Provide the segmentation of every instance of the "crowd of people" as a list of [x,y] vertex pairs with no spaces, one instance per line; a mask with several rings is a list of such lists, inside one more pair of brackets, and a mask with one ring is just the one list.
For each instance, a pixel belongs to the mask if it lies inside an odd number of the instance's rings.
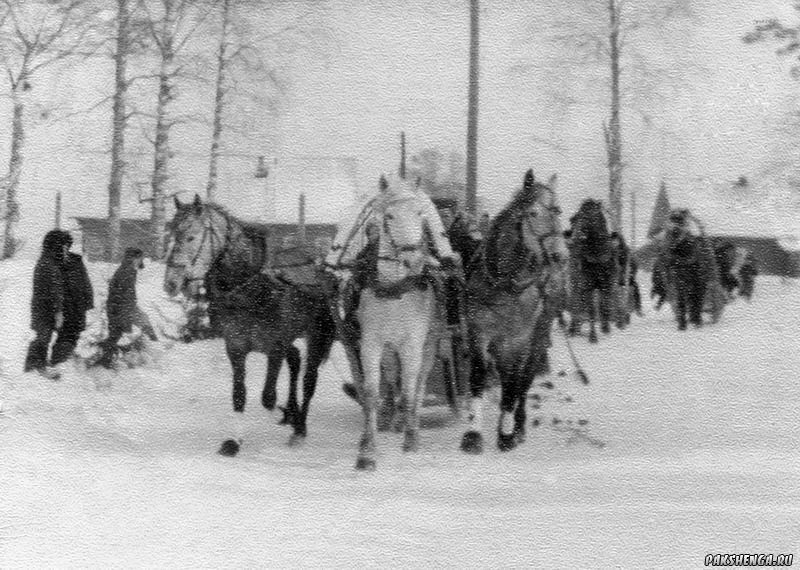
[[[34,371],[51,380],[60,379],[59,365],[70,359],[87,324],[87,312],[94,308],[94,292],[86,266],[81,255],[70,251],[73,241],[70,233],[62,230],[51,230],[44,237],[41,254],[34,269],[31,303],[31,327],[35,336],[28,349],[24,365],[25,372]],[[108,336],[100,345],[101,354],[98,363],[109,368],[118,349],[117,343],[124,332],[130,332],[135,324],[152,340],[158,339],[145,313],[137,307],[136,286],[137,271],[143,268],[143,252],[135,247],[125,250],[124,260],[110,281],[106,307],[108,322]]]

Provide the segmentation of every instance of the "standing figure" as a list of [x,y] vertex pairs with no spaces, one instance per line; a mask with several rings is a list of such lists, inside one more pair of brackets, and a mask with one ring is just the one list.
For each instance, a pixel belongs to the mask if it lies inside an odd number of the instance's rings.
[[754,287],[755,279],[758,273],[755,261],[750,253],[748,252],[742,265],[739,271],[739,294],[748,301],[750,301],[752,297]]
[[675,284],[677,300],[677,318],[679,330],[685,330],[687,326],[687,314],[690,322],[697,327],[702,326],[702,313],[708,279],[706,269],[701,258],[700,243],[701,238],[690,233],[687,227],[687,213],[679,211],[673,213],[670,218],[673,225],[667,235],[666,250],[668,270]]
[[142,250],[135,248],[129,248],[125,251],[123,261],[110,280],[106,310],[108,317],[109,336],[103,343],[101,359],[99,363],[106,367],[111,367],[114,356],[118,350],[117,343],[123,333],[130,332],[135,324],[150,340],[157,341],[158,339],[148,317],[137,305],[136,285],[137,271],[144,268]]
[[31,303],[31,326],[36,336],[29,346],[24,367],[25,372],[34,371],[49,379],[56,380],[60,378],[60,374],[48,366],[48,351],[53,332],[61,329],[64,323],[64,314],[65,290],[62,266],[68,247],[63,231],[52,230],[44,237],[41,255],[34,269],[33,288]]
[[61,232],[67,247],[66,255],[63,259],[61,266],[64,288],[63,317],[63,326],[59,329],[57,338],[52,351],[51,364],[55,366],[69,359],[75,348],[81,333],[86,327],[86,312],[94,307],[93,300],[93,291],[87,270],[81,255],[68,251],[73,242],[71,235],[67,232]]

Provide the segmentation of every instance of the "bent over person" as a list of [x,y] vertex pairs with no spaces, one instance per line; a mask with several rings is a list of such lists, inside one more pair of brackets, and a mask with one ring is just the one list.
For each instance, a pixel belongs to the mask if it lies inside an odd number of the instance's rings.
[[118,349],[117,344],[123,333],[131,332],[133,325],[137,326],[149,339],[154,341],[158,339],[148,317],[137,305],[136,282],[138,270],[143,269],[143,252],[136,248],[128,248],[125,252],[123,260],[110,281],[106,310],[108,318],[109,336],[103,343],[100,364],[109,368]]
[[64,321],[64,280],[61,268],[68,247],[63,232],[53,229],[44,236],[41,255],[34,269],[32,298],[31,303],[31,326],[36,336],[29,346],[24,366],[24,371],[35,371],[47,378],[56,380],[61,377],[57,372],[48,366],[48,351],[53,332],[62,328]]

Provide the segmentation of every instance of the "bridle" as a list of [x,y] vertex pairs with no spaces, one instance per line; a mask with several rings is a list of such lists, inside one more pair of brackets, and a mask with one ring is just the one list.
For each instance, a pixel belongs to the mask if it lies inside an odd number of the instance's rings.
[[[518,239],[524,242],[525,238],[522,230],[523,225],[531,235],[536,236],[537,243],[542,254],[541,264],[547,266],[555,261],[554,257],[545,245],[547,239],[561,235],[556,223],[551,223],[551,229],[545,233],[538,232],[534,226],[533,220],[537,218],[540,213],[525,209],[512,218],[517,226]],[[487,265],[487,259],[484,242],[484,250],[481,256],[484,278],[488,278],[491,287],[504,287],[518,294],[536,283],[541,293],[549,280],[550,275],[546,272],[545,278],[541,281],[539,271],[529,277],[520,279],[509,278],[499,278],[493,277]],[[545,204],[538,200],[534,204],[542,207],[551,216],[551,220],[555,220],[562,210],[555,204]]]
[[[210,213],[206,213],[200,244],[190,262],[189,267],[194,268],[206,246],[210,247],[210,259],[213,261],[221,254],[227,251],[231,243],[232,223],[230,219],[224,215],[222,216],[225,221],[226,227],[224,236],[220,236],[212,221]],[[173,263],[174,247],[167,260],[167,267],[172,268],[185,268],[185,265],[177,265]],[[205,276],[201,277],[184,277],[184,281],[188,283],[205,280]]]
[[384,212],[381,221],[382,233],[386,236],[388,245],[391,249],[392,255],[388,257],[386,256],[379,256],[379,260],[396,262],[408,266],[407,260],[402,259],[400,254],[406,252],[425,251],[425,246],[424,235],[426,228],[423,218],[423,234],[416,243],[410,244],[398,244],[392,232],[390,221],[393,218],[391,214]]

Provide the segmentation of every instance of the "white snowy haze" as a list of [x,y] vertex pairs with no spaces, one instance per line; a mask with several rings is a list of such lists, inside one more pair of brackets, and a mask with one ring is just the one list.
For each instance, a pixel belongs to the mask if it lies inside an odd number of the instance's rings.
[[[250,85],[254,97],[236,96],[227,120],[236,128],[225,133],[218,200],[245,218],[294,220],[297,194],[306,191],[309,221],[335,221],[354,196],[372,191],[379,174],[398,168],[400,132],[405,130],[410,154],[427,147],[461,150],[465,147],[468,5],[460,0],[391,2],[332,0],[318,3],[284,2],[249,23],[265,36],[290,26],[291,40],[270,44],[264,55],[280,83]],[[775,15],[790,23],[796,16],[788,1],[721,3],[710,0],[694,0],[692,15],[668,26],[631,37],[632,62],[623,71],[623,90],[627,92],[623,120],[626,226],[630,218],[631,192],[636,192],[637,234],[643,235],[660,181],[665,181],[674,203],[695,208],[710,228],[733,225],[736,233],[789,234],[798,204],[784,199],[795,159],[785,143],[795,135],[781,129],[796,106],[798,85],[789,78],[788,62],[776,56],[773,44],[745,45],[740,38],[760,20]],[[587,196],[604,197],[608,185],[601,125],[606,118],[607,76],[602,65],[570,66],[563,63],[573,55],[556,41],[565,31],[596,29],[581,10],[556,2],[485,1],[481,3],[481,68],[478,189],[491,211],[502,204],[529,166],[544,177],[559,172],[562,205],[570,212]],[[105,216],[109,158],[110,104],[96,104],[111,93],[112,62],[99,56],[36,80],[28,97],[28,135],[20,194],[23,234],[33,255],[44,231],[53,224],[55,192],[64,192],[64,216]],[[173,132],[170,192],[204,193],[211,131],[207,119],[180,122]],[[149,208],[138,199],[147,196],[152,160],[146,115],[130,123],[124,215],[146,217]],[[213,94],[208,84],[178,86],[175,114],[210,113]],[[712,190],[727,187],[741,175],[747,176],[756,192],[742,215],[723,204],[737,199]],[[665,80],[650,91],[638,83],[637,61],[667,72]],[[269,181],[253,178],[259,154],[277,162]],[[153,108],[156,91],[140,86],[135,91],[137,106],[144,111]],[[9,123],[9,99],[1,99],[0,120]],[[0,141],[0,157],[8,155],[8,135]]]

